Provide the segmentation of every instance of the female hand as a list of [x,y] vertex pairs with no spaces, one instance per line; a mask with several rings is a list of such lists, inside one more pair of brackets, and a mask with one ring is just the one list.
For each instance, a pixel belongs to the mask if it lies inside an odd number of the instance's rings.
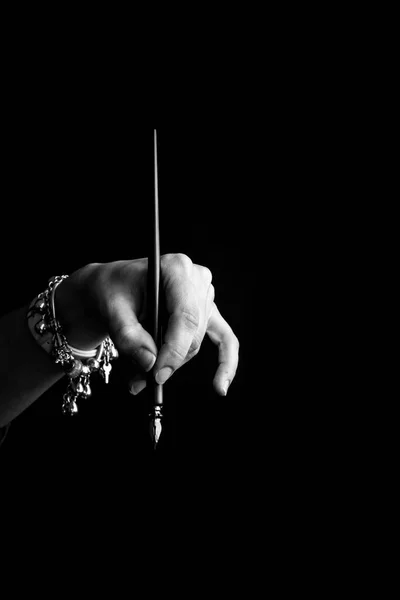
[[73,346],[82,349],[91,349],[98,345],[109,334],[120,353],[132,358],[142,371],[131,380],[131,392],[136,395],[146,386],[146,379],[144,373],[153,370],[157,382],[163,384],[177,370],[197,354],[206,334],[219,348],[219,365],[214,378],[214,389],[221,395],[226,395],[227,390],[235,375],[238,363],[239,343],[230,326],[221,315],[214,301],[215,293],[210,269],[193,263],[186,254],[166,254],[161,257],[161,285],[167,320],[162,346],[158,353],[155,342],[144,326],[146,316],[147,258],[101,264],[90,264],[76,271],[58,287],[55,299],[57,317],[61,323],[68,342]]

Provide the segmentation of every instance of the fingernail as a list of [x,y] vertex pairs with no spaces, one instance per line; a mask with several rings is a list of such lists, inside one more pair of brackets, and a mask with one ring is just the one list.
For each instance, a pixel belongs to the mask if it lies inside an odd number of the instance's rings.
[[222,387],[223,393],[224,396],[228,395],[227,394],[228,389],[231,382],[229,381],[231,380],[226,380]]
[[155,378],[157,383],[162,384],[164,384],[171,375],[173,370],[169,367],[165,367],[158,371]]
[[130,391],[131,394],[136,395],[140,393],[146,386],[146,381],[142,380],[141,380],[134,382],[131,384]]
[[150,351],[146,349],[143,348],[138,351],[136,360],[138,360],[143,368],[146,372],[150,371],[154,365],[156,360],[156,356]]

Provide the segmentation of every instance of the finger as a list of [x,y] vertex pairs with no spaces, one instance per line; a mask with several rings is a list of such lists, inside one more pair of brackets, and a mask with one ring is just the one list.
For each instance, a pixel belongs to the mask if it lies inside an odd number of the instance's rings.
[[157,347],[152,337],[142,326],[138,321],[129,298],[120,294],[115,296],[108,303],[106,310],[109,333],[118,350],[123,354],[132,358],[141,369],[146,372],[151,370],[156,360],[157,352]]
[[200,313],[193,283],[187,277],[180,277],[169,282],[166,299],[166,306],[167,310],[170,314],[165,334],[163,336],[163,344],[159,352],[154,369],[156,381],[162,384],[183,364],[190,349],[194,352],[194,346],[200,342],[195,342],[195,337],[198,331],[200,322]]
[[136,395],[140,393],[146,387],[147,383],[146,379],[141,374],[137,374],[130,380],[129,385],[129,390],[132,395]]
[[232,329],[222,316],[219,311],[215,303],[208,324],[207,333],[212,342],[218,346],[219,353],[218,356],[219,365],[213,381],[214,388],[221,396],[226,396],[229,387],[235,376],[239,359],[239,341]]
[[181,366],[185,365],[188,362],[199,352],[200,348],[206,334],[208,322],[213,309],[214,304],[215,292],[214,286],[210,284],[207,291],[206,296],[204,303],[204,311],[200,310],[200,324],[196,333],[194,336],[193,340],[185,359]]

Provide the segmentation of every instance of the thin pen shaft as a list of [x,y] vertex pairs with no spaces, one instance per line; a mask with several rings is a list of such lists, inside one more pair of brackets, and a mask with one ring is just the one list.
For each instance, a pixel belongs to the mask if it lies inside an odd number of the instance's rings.
[[[158,173],[157,133],[154,129],[154,193],[152,209],[152,248],[149,254],[148,273],[148,306],[150,321],[150,332],[154,339],[159,350],[162,344],[160,318],[160,282],[161,272],[160,249],[159,214]],[[150,432],[153,442],[154,448],[156,448],[161,434],[161,425],[163,398],[163,387],[155,381],[154,377],[151,373],[149,382],[151,390],[151,399],[152,405],[150,415]]]

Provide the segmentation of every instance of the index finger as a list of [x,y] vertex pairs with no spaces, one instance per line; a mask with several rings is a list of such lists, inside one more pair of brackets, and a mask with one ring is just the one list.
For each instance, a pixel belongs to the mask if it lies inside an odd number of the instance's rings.
[[170,376],[184,363],[200,323],[200,313],[194,285],[188,277],[184,276],[179,276],[169,281],[166,291],[166,307],[169,317],[166,331],[163,337],[163,343],[154,366],[155,378],[158,384],[164,384]]

